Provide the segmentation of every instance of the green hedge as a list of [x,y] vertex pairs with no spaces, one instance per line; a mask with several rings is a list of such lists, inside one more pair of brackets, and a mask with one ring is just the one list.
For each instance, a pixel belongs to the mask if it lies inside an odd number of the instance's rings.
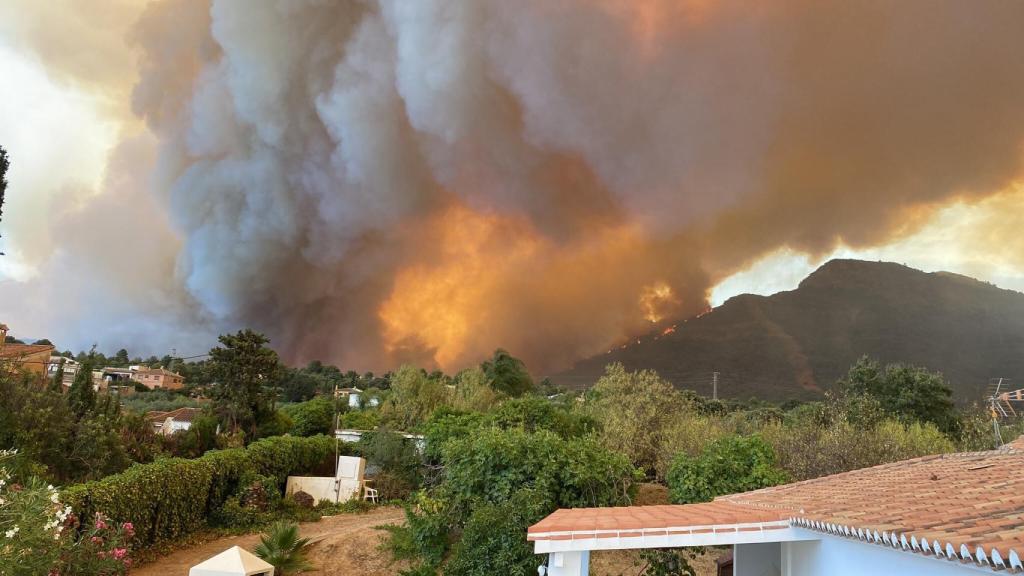
[[117,522],[133,522],[138,544],[143,547],[182,536],[202,527],[211,512],[221,506],[228,497],[237,490],[240,478],[247,472],[274,477],[282,487],[288,475],[301,474],[333,469],[335,441],[327,436],[304,438],[283,436],[263,439],[243,448],[212,451],[197,459],[170,458],[143,465],[136,465],[124,472],[95,481],[72,486],[63,491],[62,498],[83,521],[90,521],[96,512],[101,512]]

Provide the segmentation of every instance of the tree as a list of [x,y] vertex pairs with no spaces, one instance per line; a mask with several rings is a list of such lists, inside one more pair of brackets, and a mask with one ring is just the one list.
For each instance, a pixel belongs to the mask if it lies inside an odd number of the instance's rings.
[[93,386],[92,375],[93,360],[92,355],[88,355],[80,365],[68,393],[68,403],[76,417],[80,420],[96,406],[96,393]]
[[702,453],[695,458],[683,452],[677,456],[670,469],[667,478],[672,502],[679,504],[710,501],[718,496],[748,491],[780,484],[787,480],[787,474],[776,465],[775,452],[771,446],[757,435],[748,437],[732,436],[722,438],[706,446]]
[[390,393],[381,407],[383,419],[397,429],[408,431],[425,422],[435,410],[449,402],[449,391],[440,381],[429,378],[423,371],[407,365],[401,367],[392,378]]
[[288,406],[282,409],[292,420],[293,425],[290,433],[297,436],[313,436],[319,434],[329,434],[334,424],[335,404],[331,399],[319,397],[308,401]]
[[497,390],[512,397],[517,397],[533,391],[535,387],[532,378],[527,371],[523,362],[502,349],[497,349],[491,359],[482,363],[481,368],[493,387]]
[[283,370],[282,380],[277,384],[282,392],[282,399],[287,402],[303,402],[314,397],[317,391],[319,382],[317,377],[310,373],[306,370],[289,369]]
[[47,339],[43,338],[45,339],[40,339],[33,342],[33,345],[48,345],[52,346],[53,345],[51,341]]
[[269,339],[259,333],[246,329],[234,334],[222,335],[218,338],[222,345],[210,350],[209,370],[216,383],[212,390],[217,412],[233,434],[243,430],[251,440],[256,437],[259,424],[264,419],[274,417],[273,395],[263,388],[278,380],[282,368],[277,353],[267,346]]
[[130,362],[129,354],[127,350],[122,348],[123,349],[118,350],[115,355],[112,359],[113,365],[121,367],[128,366]]
[[944,433],[953,434],[958,431],[958,422],[950,386],[946,383],[941,373],[929,371],[925,368],[902,364],[889,364],[883,370],[879,363],[864,356],[851,367],[846,378],[836,384],[841,393],[848,396],[865,395],[877,400],[885,412],[904,421],[932,422]]
[[606,367],[605,375],[601,377],[588,394],[585,407],[602,425],[601,441],[605,446],[630,458],[634,465],[643,470],[650,476],[658,477],[665,472],[658,465],[666,444],[670,442],[673,425],[684,414],[691,410],[692,406],[684,396],[655,372],[650,370],[629,372],[618,362]]
[[462,371],[455,378],[455,393],[453,399],[453,404],[456,409],[466,411],[486,411],[496,405],[504,396],[492,387],[482,369],[478,368],[471,368]]

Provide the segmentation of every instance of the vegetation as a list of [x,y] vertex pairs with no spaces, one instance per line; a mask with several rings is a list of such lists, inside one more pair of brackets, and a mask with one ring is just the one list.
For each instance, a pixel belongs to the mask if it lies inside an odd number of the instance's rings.
[[307,550],[310,544],[310,539],[299,537],[298,525],[291,522],[278,522],[271,526],[269,530],[260,537],[260,542],[254,549],[254,554],[275,567],[275,576],[287,576],[312,569],[311,565],[307,558]]
[[279,495],[288,475],[333,469],[334,441],[329,437],[320,436],[309,438],[281,437],[258,440],[247,447],[212,451],[197,459],[167,458],[148,464],[134,466],[122,473],[108,476],[100,480],[72,486],[64,492],[77,517],[90,517],[98,511],[117,522],[130,522],[134,525],[139,544],[145,546],[174,539],[194,531],[205,525],[208,517],[215,516],[232,497],[237,498],[259,477],[269,477],[275,492]]
[[258,437],[259,425],[275,417],[274,395],[265,388],[279,378],[283,368],[276,353],[266,345],[270,342],[264,335],[249,330],[244,330],[232,335],[223,335],[218,338],[222,346],[210,350],[210,371],[215,381],[212,392],[217,412],[232,433],[243,433],[250,439]]
[[774,450],[757,435],[748,437],[730,436],[711,442],[698,457],[693,457],[681,452],[673,463],[667,478],[672,502],[679,504],[711,501],[717,496],[748,491],[784,483],[787,479],[787,474],[777,466]]
[[[938,452],[995,447],[988,414],[976,407],[957,409],[942,375],[903,363],[885,366],[866,357],[855,363],[832,391],[811,402],[717,401],[674,387],[653,371],[631,371],[612,363],[589,391],[577,395],[555,390],[548,382],[537,387],[521,362],[500,349],[480,365],[452,376],[408,366],[382,376],[349,372],[316,361],[300,368],[284,368],[264,336],[245,330],[222,337],[207,362],[181,363],[172,358],[150,360],[172,364],[192,378],[186,391],[141,391],[125,399],[94,391],[85,369],[67,394],[62,387],[0,369],[0,445],[20,448],[16,456],[6,455],[4,474],[25,488],[0,506],[0,527],[6,532],[16,524],[27,547],[52,531],[58,512],[63,526],[76,524],[67,546],[89,549],[79,538],[90,533],[127,552],[174,540],[206,527],[238,531],[258,530],[277,522],[315,519],[324,512],[365,511],[366,502],[310,508],[282,495],[288,474],[332,472],[336,441],[330,436],[335,424],[365,431],[358,444],[341,444],[342,451],[367,458],[382,499],[406,505],[406,525],[389,529],[388,547],[397,558],[412,559],[416,575],[531,574],[538,560],[523,537],[526,528],[559,507],[626,505],[632,502],[640,480],[667,484],[672,502],[702,502],[723,495]],[[636,557],[641,575],[691,574],[692,551],[657,550]],[[203,409],[187,431],[158,437],[144,413],[187,406]],[[299,536],[282,523],[265,535],[266,554],[280,559],[279,569],[296,572],[302,564],[287,564]],[[109,357],[93,352],[81,356],[83,363],[135,362],[124,349]],[[39,555],[39,565],[55,566],[77,557],[62,545],[51,556]],[[336,386],[362,389],[360,406],[333,399]],[[82,574],[117,574],[129,564],[92,567]],[[53,507],[51,483],[73,484],[59,494],[60,508]],[[1006,426],[1006,437],[1016,437],[1021,425]],[[425,445],[409,439],[409,434],[423,434]]]

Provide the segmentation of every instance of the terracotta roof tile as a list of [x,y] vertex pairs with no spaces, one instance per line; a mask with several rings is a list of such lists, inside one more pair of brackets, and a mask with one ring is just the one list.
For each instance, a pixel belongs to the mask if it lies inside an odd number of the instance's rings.
[[953,549],[956,559],[1024,571],[1020,558],[1024,555],[1024,437],[997,451],[928,456],[786,485],[722,497],[712,502],[692,505],[559,510],[529,529],[530,540],[546,539],[548,533],[605,530],[643,530],[748,524],[786,520],[798,526],[891,546],[917,553],[946,555]]
[[55,348],[51,345],[6,344],[0,347],[0,358],[20,358],[39,353],[51,351]]

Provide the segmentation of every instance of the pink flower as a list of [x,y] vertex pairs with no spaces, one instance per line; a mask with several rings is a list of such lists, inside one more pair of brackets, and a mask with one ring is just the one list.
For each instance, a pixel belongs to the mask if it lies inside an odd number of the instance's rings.
[[132,563],[131,559],[126,557],[126,558],[123,559],[123,563],[126,568],[130,568],[132,564]]
[[95,528],[99,530],[102,530],[107,528],[106,524],[101,517],[97,515],[97,517],[95,523]]
[[132,523],[131,522],[127,522],[122,525],[123,529],[128,537],[130,537],[134,535],[134,528]]
[[113,550],[113,557],[119,560],[125,557],[128,551],[124,548],[117,548]]
[[103,541],[102,537],[96,536],[92,536],[90,540],[95,544],[101,544]]

